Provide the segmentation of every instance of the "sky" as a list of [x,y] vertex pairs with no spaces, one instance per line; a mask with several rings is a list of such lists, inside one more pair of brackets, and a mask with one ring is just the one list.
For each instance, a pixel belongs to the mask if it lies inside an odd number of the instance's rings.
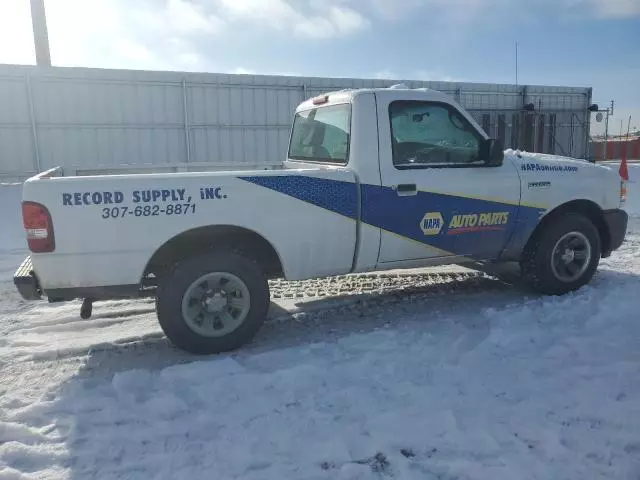
[[[619,133],[621,119],[626,132],[628,116],[632,116],[631,126],[640,128],[640,0],[45,0],[53,65],[113,68],[342,77],[515,83],[515,42],[519,42],[518,83],[594,87],[593,100],[604,108],[613,98],[616,102],[615,116],[611,118],[610,132]],[[35,64],[35,58],[30,19],[29,0],[0,0],[0,63]],[[605,125],[594,123],[593,133],[600,133]]]

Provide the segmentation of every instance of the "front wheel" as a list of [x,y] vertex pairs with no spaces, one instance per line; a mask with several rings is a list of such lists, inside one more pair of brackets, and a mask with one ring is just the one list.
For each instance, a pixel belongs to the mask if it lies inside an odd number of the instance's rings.
[[523,277],[537,292],[553,295],[561,295],[579,288],[588,283],[593,276],[598,266],[601,252],[601,246],[599,234],[596,228],[588,218],[582,215],[574,213],[568,213],[554,219],[532,240],[523,253],[521,264]]
[[171,274],[164,278],[158,290],[157,303],[157,313],[160,325],[171,342],[178,347],[191,353],[200,354],[218,353],[233,350],[250,341],[260,328],[267,314],[269,303],[269,292],[267,280],[258,265],[251,260],[235,252],[229,251],[220,251],[193,257],[180,263]]

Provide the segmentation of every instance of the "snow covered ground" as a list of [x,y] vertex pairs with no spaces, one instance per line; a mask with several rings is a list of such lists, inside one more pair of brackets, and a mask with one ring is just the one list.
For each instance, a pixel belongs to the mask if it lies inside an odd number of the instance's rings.
[[[23,302],[14,291],[11,276],[24,254],[14,241],[21,233],[3,231],[5,251],[0,254],[0,479],[42,478],[47,479],[428,479],[640,479],[640,218],[640,186],[631,183],[628,210],[634,213],[625,246],[602,264],[591,285],[563,298],[542,298],[488,276],[458,273],[435,275],[409,272],[409,276],[350,276],[329,283],[273,284],[282,294],[267,325],[251,345],[233,354],[207,358],[190,356],[171,347],[158,328],[150,301],[96,303],[92,320],[79,320],[77,302],[57,305]],[[370,293],[336,300],[325,297],[342,288]],[[296,300],[294,292],[311,290],[322,298]],[[632,179],[640,179],[640,166],[631,167]]]

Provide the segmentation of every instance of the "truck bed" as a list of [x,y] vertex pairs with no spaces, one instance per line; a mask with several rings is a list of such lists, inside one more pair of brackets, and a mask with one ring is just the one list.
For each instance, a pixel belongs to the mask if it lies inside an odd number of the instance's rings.
[[[29,179],[24,185],[23,200],[45,205],[51,215],[55,236],[55,251],[51,253],[33,253],[32,260],[35,272],[42,280],[41,286],[44,291],[129,285],[139,285],[154,255],[163,246],[181,236],[213,227],[240,230],[257,234],[272,245],[278,254],[285,276],[290,279],[300,279],[312,276],[348,273],[352,266],[356,241],[357,221],[355,217],[358,187],[353,172],[346,169],[306,168],[285,170],[281,167],[272,169],[198,172],[117,174],[86,176],[59,176],[65,172],[57,168],[49,170]],[[313,206],[326,193],[317,187],[328,182],[335,187],[335,210]],[[342,210],[348,204],[351,214]],[[291,232],[305,232],[296,236]]]

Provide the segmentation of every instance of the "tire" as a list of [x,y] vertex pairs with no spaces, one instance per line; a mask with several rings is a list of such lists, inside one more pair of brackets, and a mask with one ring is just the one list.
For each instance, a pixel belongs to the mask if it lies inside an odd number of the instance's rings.
[[[158,319],[162,329],[170,341],[177,347],[194,354],[212,354],[234,350],[250,341],[261,327],[267,314],[270,302],[268,283],[260,267],[253,261],[231,250],[219,250],[212,253],[195,256],[179,263],[170,275],[164,278],[159,287],[156,302]],[[234,307],[236,303],[242,304],[242,307]]]
[[[578,289],[588,283],[592,278],[598,266],[601,253],[601,243],[598,230],[588,218],[580,214],[574,213],[566,213],[554,219],[529,242],[523,253],[521,264],[523,279],[537,292],[549,295],[561,295]],[[580,247],[584,242],[585,248]],[[588,258],[581,259],[588,254]]]

